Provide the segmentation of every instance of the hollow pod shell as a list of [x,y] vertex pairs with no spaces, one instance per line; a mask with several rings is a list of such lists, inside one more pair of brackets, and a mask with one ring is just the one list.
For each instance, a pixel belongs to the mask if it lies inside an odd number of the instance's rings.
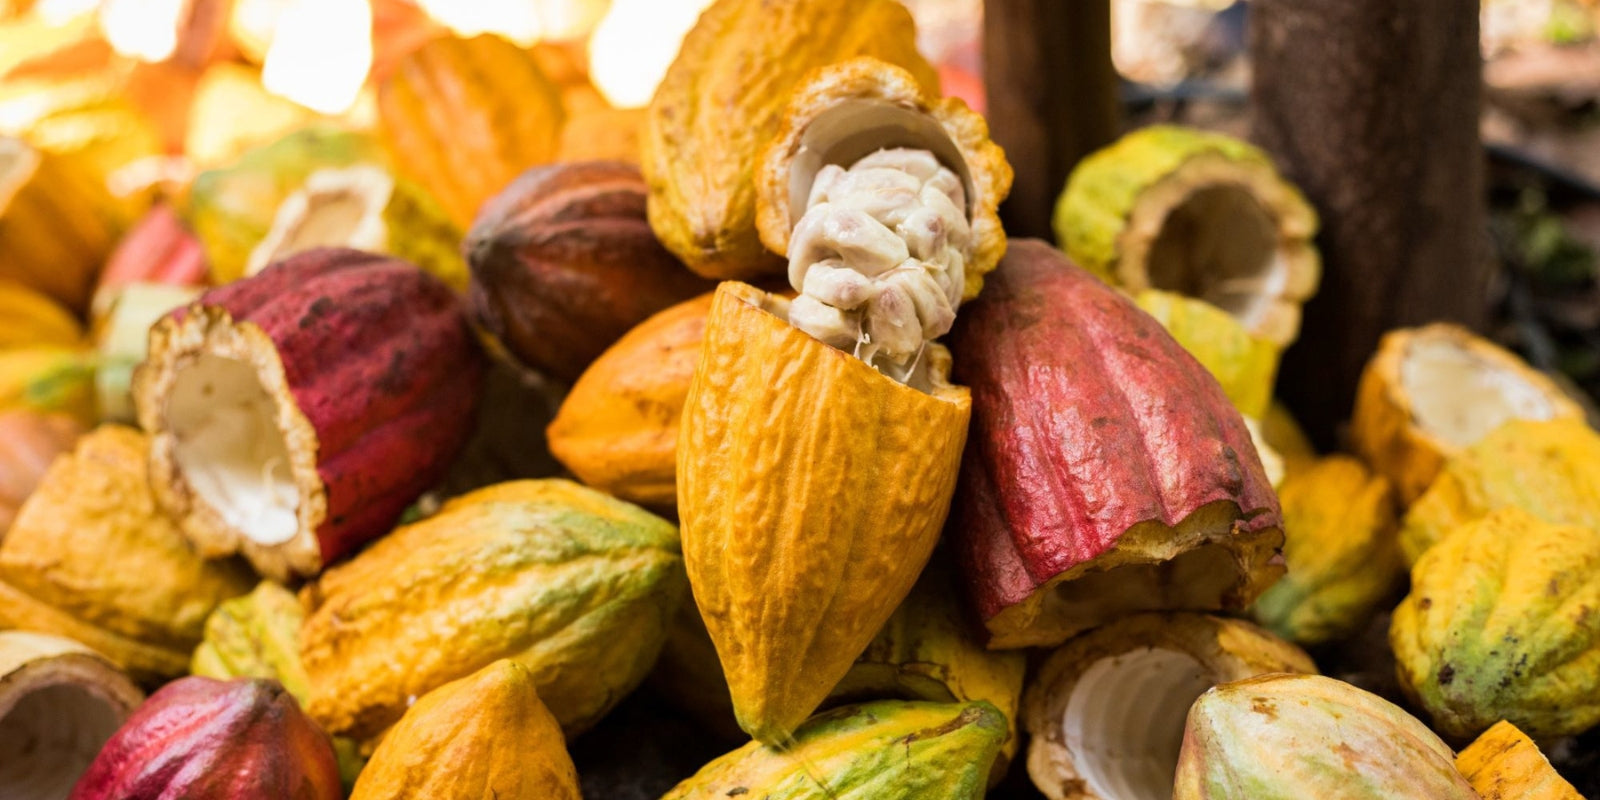
[[1438,323],[1388,332],[1361,373],[1350,431],[1356,453],[1396,486],[1403,504],[1410,505],[1428,488],[1445,461],[1511,419],[1547,420],[1560,417],[1583,418],[1583,410],[1563,394],[1556,384],[1511,353],[1454,324]]
[[103,656],[72,640],[32,632],[0,631],[0,732],[0,786],[5,787],[7,797],[17,800],[55,800],[64,796],[94,759],[96,754],[144,698],[138,688]]
[[249,278],[210,291],[152,327],[148,359],[135,375],[134,398],[141,426],[152,434],[151,482],[161,506],[204,556],[242,553],[260,572],[281,582],[293,575],[315,575],[327,564],[387,530],[414,499],[440,479],[468,436],[481,389],[484,362],[461,305],[446,284],[405,262],[351,250],[321,249],[296,254]]
[[1454,767],[1452,751],[1427,727],[1390,702],[1346,683],[1318,675],[1273,674],[1250,678],[1214,687],[1193,703],[1185,726],[1172,800],[1297,800],[1314,797],[1320,800],[1474,800],[1478,794]]
[[1031,780],[1050,800],[1164,800],[1169,797],[1185,718],[1192,701],[1214,685],[1272,672],[1315,673],[1315,666],[1302,650],[1245,621],[1188,613],[1159,613],[1129,616],[1072,639],[1050,655],[1032,679],[1023,700],[1023,723],[1031,736],[1027,764]]
[[648,219],[662,243],[694,271],[707,277],[744,279],[782,272],[783,262],[766,251],[757,232],[755,169],[760,153],[776,132],[795,86],[814,69],[865,54],[908,69],[929,91],[938,88],[937,73],[917,51],[914,21],[905,6],[891,0],[858,0],[845,9],[834,0],[717,0],[706,9],[688,34],[652,99],[641,142],[642,169],[650,190]]
[[959,99],[931,96],[911,71],[872,57],[860,57],[815,70],[797,87],[774,138],[759,157],[756,170],[757,224],[762,242],[773,252],[788,255],[791,234],[805,212],[817,172],[826,165],[848,166],[880,149],[912,148],[929,150],[942,165],[953,170],[962,181],[971,231],[971,254],[965,266],[964,300],[974,298],[982,288],[984,275],[993,270],[1005,252],[1006,238],[998,216],[999,203],[1008,195],[1014,174],[1000,147],[990,140],[986,121]]
[[954,488],[970,410],[968,390],[946,382],[951,357],[943,347],[929,343],[911,385],[895,382],[859,359],[801,332],[786,321],[788,301],[741,283],[725,282],[715,292],[701,356],[686,402],[678,449],[678,503],[688,577],[727,676],[740,726],[761,742],[782,744],[817,707],[908,594],[936,544]]
[[535,676],[529,668],[513,660],[502,659],[425,694],[386,732],[351,794],[351,800],[390,800],[400,798],[428,798],[432,800],[580,800],[577,771],[566,749],[561,728],[537,693]]
[[1456,767],[1471,783],[1483,800],[1584,800],[1575,788],[1558,773],[1540,750],[1537,744],[1510,722],[1502,720],[1491,727],[1456,756]]
[[1073,171],[1053,213],[1056,237],[1071,259],[1097,275],[1134,293],[1151,288],[1172,291],[1206,301],[1237,317],[1251,333],[1284,348],[1298,336],[1302,304],[1314,294],[1321,279],[1320,257],[1312,242],[1317,230],[1317,215],[1299,191],[1278,173],[1267,154],[1246,142],[1225,135],[1163,124],[1137,130],[1085,158]]
[[1242,609],[1282,574],[1280,508],[1244,421],[1210,373],[1132,301],[1039,240],[1014,240],[980,298],[964,307],[951,337],[958,380],[972,387],[973,421],[950,530],[969,596],[989,632],[991,649],[1054,645],[1117,616],[1136,611]]

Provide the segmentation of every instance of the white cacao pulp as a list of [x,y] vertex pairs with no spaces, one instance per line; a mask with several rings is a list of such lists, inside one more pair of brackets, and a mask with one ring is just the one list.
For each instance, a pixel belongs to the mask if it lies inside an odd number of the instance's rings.
[[901,382],[914,371],[925,344],[949,331],[962,295],[972,243],[962,179],[926,149],[894,148],[870,153],[847,168],[831,164],[817,171],[806,208],[789,241],[788,278],[799,295],[789,306],[790,323],[832,346],[848,351]]

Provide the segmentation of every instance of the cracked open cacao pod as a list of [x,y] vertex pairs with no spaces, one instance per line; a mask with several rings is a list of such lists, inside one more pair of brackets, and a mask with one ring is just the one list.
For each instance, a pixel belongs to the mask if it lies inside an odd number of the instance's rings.
[[1028,773],[1035,786],[1051,800],[1164,800],[1170,795],[1185,719],[1194,700],[1214,685],[1273,672],[1316,673],[1315,665],[1303,651],[1246,621],[1196,614],[1134,614],[1075,637],[1049,655],[1032,678],[1023,700],[1023,723],[1029,732]]
[[1051,645],[1133,610],[1243,609],[1282,573],[1280,508],[1244,421],[1210,373],[1130,300],[1039,240],[1014,240],[982,296],[962,310],[951,339],[959,380],[972,388],[973,420],[950,529],[968,590],[996,648]]
[[724,282],[713,297],[700,361],[686,401],[678,449],[678,505],[688,577],[729,681],[739,725],[761,742],[782,743],[818,706],[908,594],[936,544],[954,487],[970,406],[966,389],[948,383],[949,353],[932,343],[922,355],[921,389],[897,382],[859,359],[798,330],[788,322],[787,300],[740,283]]
[[765,250],[756,230],[755,165],[762,150],[775,135],[795,85],[813,69],[865,54],[910,70],[918,84],[932,93],[938,89],[937,74],[916,50],[914,23],[908,10],[893,0],[861,0],[844,9],[831,0],[718,0],[704,12],[686,38],[652,100],[641,143],[643,171],[650,190],[649,219],[661,241],[696,273],[713,278],[748,278],[782,272],[783,261]]
[[1348,684],[1321,676],[1273,674],[1237,681],[1209,689],[1190,709],[1183,737],[1174,791],[1159,796],[1176,800],[1298,800],[1311,797],[1329,800],[1474,800],[1478,795],[1454,766],[1451,750],[1432,731],[1397,706]]
[[1555,770],[1534,741],[1511,723],[1502,720],[1485,732],[1469,746],[1456,755],[1456,767],[1472,784],[1483,800],[1583,800],[1582,796]]
[[744,796],[766,800],[844,800],[976,800],[984,796],[988,773],[1007,731],[1004,716],[986,702],[950,703],[879,701],[827,711],[808,720],[780,750],[754,741],[713,761],[665,795],[662,800],[716,800]]
[[468,436],[481,390],[484,360],[460,303],[445,283],[405,262],[352,250],[320,249],[297,254],[254,276],[207,292],[191,305],[168,315],[151,330],[149,358],[135,376],[134,396],[141,426],[152,434],[151,481],[162,508],[205,556],[242,553],[263,574],[283,582],[293,575],[308,576],[390,528],[405,507],[440,480]]
[[638,685],[653,664],[686,587],[676,531],[670,523],[622,501],[564,480],[530,480],[499,484],[450,500],[437,514],[399,529],[305,587],[302,597],[310,611],[301,632],[301,658],[311,683],[308,712],[333,733],[367,739],[397,721],[413,699],[505,657],[530,668],[546,705],[570,735],[588,728]]
[[646,188],[637,168],[627,163],[599,161],[549,165],[526,171],[484,203],[463,246],[472,270],[471,304],[478,320],[524,365],[565,382],[573,382],[605,349],[652,314],[714,288],[710,282],[693,274],[658,242],[646,218]]
[[566,749],[561,729],[536,692],[536,678],[528,668],[513,660],[500,659],[467,676],[422,695],[384,736],[351,793],[351,800],[396,800],[400,798],[426,798],[430,800],[580,800],[576,769]]
[[298,800],[339,800],[343,795],[334,756],[326,735],[309,720],[289,693],[276,681],[241,679],[226,682],[192,675],[169,684],[151,696],[114,735],[73,789],[69,800],[122,800],[126,798],[294,798]]
[[255,579],[238,560],[204,561],[159,509],[151,493],[147,471],[148,437],[132,428],[108,424],[82,437],[70,455],[58,457],[22,508],[0,548],[0,626],[42,631],[75,639],[99,651],[140,680],[153,681],[182,674],[187,669],[190,651],[199,643],[207,615],[223,600],[248,592]]

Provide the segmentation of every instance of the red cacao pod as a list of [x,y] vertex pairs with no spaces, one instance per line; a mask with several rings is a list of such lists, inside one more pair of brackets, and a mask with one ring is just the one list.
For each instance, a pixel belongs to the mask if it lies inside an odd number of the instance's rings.
[[402,261],[351,250],[323,249],[296,254],[251,277],[211,291],[153,326],[148,359],[135,376],[134,396],[141,425],[152,434],[151,479],[158,501],[204,556],[243,553],[261,573],[276,579],[316,574],[328,563],[389,529],[406,506],[441,478],[469,433],[481,391],[484,362],[460,304],[445,283]]
[[973,418],[951,527],[973,601],[991,636],[990,647],[1049,646],[1116,616],[1142,610],[1244,608],[1282,573],[1279,505],[1242,419],[1213,377],[1150,316],[1043,241],[1015,240],[980,299],[963,308],[951,338],[958,379],[972,389]]
[[612,343],[652,314],[714,288],[714,283],[693,274],[658,242],[646,219],[646,186],[636,166],[621,162],[597,161],[550,165],[529,170],[484,204],[464,244],[472,271],[471,300],[476,316],[523,364],[570,384]]
[[186,227],[172,208],[164,203],[154,207],[121,238],[99,276],[92,305],[93,315],[97,319],[108,311],[122,287],[135,283],[151,283],[176,286],[201,286],[207,282],[207,263],[201,243]]
[[71,792],[70,800],[163,800],[181,798],[295,798],[299,800],[338,800],[343,797],[336,760],[329,739],[299,708],[292,696],[276,681],[260,679],[220,680],[191,676],[173,682],[151,696],[110,739]]

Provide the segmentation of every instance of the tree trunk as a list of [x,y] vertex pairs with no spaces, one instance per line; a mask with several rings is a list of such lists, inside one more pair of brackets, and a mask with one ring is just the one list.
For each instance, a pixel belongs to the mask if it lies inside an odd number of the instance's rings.
[[1386,329],[1448,319],[1479,329],[1487,320],[1491,267],[1484,192],[1484,160],[1478,134],[1481,87],[1477,0],[1255,0],[1252,4],[1253,134],[1316,206],[1323,221],[1318,241],[1325,264],[1321,290],[1306,309],[1301,338],[1286,357],[1279,391],[1316,441],[1325,448],[1334,442],[1337,423],[1349,416],[1360,371]]
[[986,0],[984,6],[984,64],[988,119],[992,138],[1003,147],[1017,174],[1009,198],[1000,211],[1008,235],[1051,239],[1051,211],[1070,171],[1080,158],[1113,141],[1119,129],[1118,79],[1111,60],[1110,0]]

